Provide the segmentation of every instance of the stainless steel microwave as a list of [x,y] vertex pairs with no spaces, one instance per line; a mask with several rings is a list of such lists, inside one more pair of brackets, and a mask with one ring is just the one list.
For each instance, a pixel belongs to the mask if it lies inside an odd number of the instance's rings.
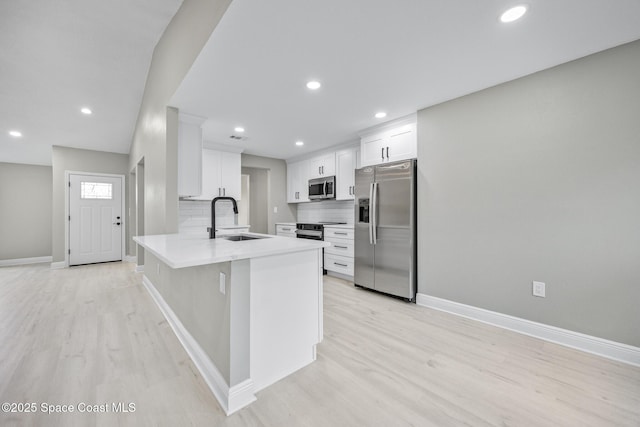
[[309,180],[309,199],[312,200],[335,199],[335,176],[329,176],[327,177],[317,178]]

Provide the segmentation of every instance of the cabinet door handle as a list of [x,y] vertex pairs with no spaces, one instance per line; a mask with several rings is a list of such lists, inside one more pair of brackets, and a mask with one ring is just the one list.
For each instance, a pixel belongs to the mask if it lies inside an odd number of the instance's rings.
[[343,232],[334,232],[334,234],[339,235],[346,235],[349,233]]
[[386,150],[386,156],[388,160],[389,158],[389,148],[387,145]]
[[346,249],[348,249],[348,247],[344,246],[334,245],[335,248]]
[[223,188],[223,196],[226,196],[226,188]]
[[384,146],[381,150],[381,157],[383,161],[384,159]]
[[321,172],[321,168],[319,165],[318,169],[318,173],[320,176]]
[[345,264],[334,262],[334,265],[340,266],[342,267],[346,267],[344,268],[349,267]]
[[291,231],[291,228],[282,228],[283,231]]

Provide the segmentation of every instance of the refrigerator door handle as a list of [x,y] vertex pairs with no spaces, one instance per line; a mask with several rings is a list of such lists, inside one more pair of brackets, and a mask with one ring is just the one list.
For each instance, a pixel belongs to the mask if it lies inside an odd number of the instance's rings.
[[[373,191],[374,183],[370,183],[369,200],[369,211],[372,212],[372,208],[373,208],[372,204],[373,200]],[[372,223],[371,218],[369,218],[369,222],[368,226],[369,230],[369,241],[372,246],[373,244]]]
[[378,183],[374,182],[372,185],[373,189],[373,200],[371,209],[372,213],[371,227],[372,231],[372,235],[373,245],[377,245],[377,191]]

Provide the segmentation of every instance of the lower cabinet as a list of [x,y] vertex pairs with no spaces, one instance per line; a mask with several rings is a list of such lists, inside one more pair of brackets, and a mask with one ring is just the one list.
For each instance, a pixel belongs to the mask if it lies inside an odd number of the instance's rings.
[[354,232],[352,228],[334,227],[324,226],[324,240],[331,243],[330,247],[325,248],[324,253],[324,269],[348,276],[354,276]]
[[278,236],[291,237],[295,238],[296,236],[296,225],[294,224],[288,225],[290,224],[276,224],[276,235]]
[[346,257],[328,254],[325,248],[324,263],[324,268],[328,271],[332,271],[343,274],[349,276],[354,276],[354,257]]

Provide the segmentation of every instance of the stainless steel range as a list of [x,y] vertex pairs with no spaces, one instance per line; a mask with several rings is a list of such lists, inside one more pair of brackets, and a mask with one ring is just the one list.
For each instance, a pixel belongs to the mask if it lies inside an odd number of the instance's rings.
[[[296,238],[302,238],[316,240],[324,240],[324,225],[330,225],[347,224],[343,222],[319,222],[317,223],[296,223]],[[324,248],[323,250],[323,274],[326,274],[326,270],[324,268]]]

